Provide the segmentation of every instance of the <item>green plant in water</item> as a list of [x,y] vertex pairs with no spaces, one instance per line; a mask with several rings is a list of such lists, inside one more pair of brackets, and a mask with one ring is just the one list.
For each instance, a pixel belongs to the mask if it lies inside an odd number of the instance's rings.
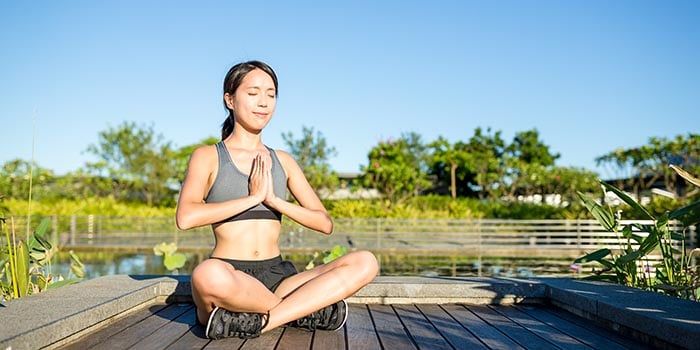
[[[340,245],[336,245],[329,251],[323,251],[323,256],[321,260],[323,264],[328,263],[347,253],[347,247]],[[308,263],[305,267],[306,271],[312,269],[316,266],[316,262],[318,258],[322,255],[318,252],[314,252],[312,259]]]
[[29,236],[27,241],[17,240],[14,227],[8,228],[5,219],[0,219],[0,227],[4,234],[4,244],[0,249],[0,292],[3,300],[10,300],[77,282],[84,278],[83,265],[75,254],[71,250],[69,253],[71,258],[70,271],[67,279],[60,275],[54,276],[51,271],[51,261],[59,249],[45,237],[50,223],[50,218],[44,218],[33,233]]
[[163,261],[165,268],[170,271],[176,274],[178,273],[177,270],[185,265],[186,261],[186,256],[182,253],[177,253],[177,245],[174,243],[167,243],[163,242],[159,244],[154,246],[153,251],[156,256],[164,256]]
[[[600,249],[575,260],[574,264],[582,264],[596,261],[604,267],[596,272],[585,279],[606,280],[629,286],[650,290],[662,291],[667,294],[687,299],[697,300],[700,293],[699,267],[694,265],[695,255],[700,253],[698,248],[688,252],[685,246],[685,231],[689,227],[700,222],[700,200],[673,211],[667,211],[657,217],[655,217],[641,205],[627,194],[611,185],[601,181],[604,191],[610,191],[640,214],[646,220],[651,220],[651,224],[632,223],[621,226],[621,218],[619,213],[613,213],[610,207],[605,208],[589,197],[578,191],[579,197],[588,210],[607,231],[618,233],[624,238],[619,242],[619,253],[607,248]],[[670,166],[681,176],[696,186],[700,187],[700,181],[678,167]],[[659,249],[662,259],[660,263],[651,266],[647,255]],[[668,222],[674,220],[679,221],[683,227],[682,231],[673,230]],[[650,274],[653,268],[656,275]]]

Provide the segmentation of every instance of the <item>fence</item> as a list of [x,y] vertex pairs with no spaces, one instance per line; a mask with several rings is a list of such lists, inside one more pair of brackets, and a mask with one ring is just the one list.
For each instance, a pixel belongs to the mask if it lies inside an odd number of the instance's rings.
[[[328,236],[314,232],[288,220],[284,220],[279,240],[282,250],[298,252],[324,250],[340,244],[349,248],[367,249],[380,253],[394,253],[422,255],[440,255],[572,258],[600,248],[618,249],[623,239],[619,234],[607,232],[594,220],[509,220],[487,219],[472,220],[422,219],[335,219],[334,235]],[[213,235],[209,227],[183,231],[176,229],[173,217],[109,217],[88,215],[90,216],[51,216],[50,234],[61,247],[76,250],[119,250],[150,251],[154,245],[163,242],[176,242],[181,251],[209,251],[214,245]],[[7,220],[6,225],[13,225],[14,231],[21,239],[26,231],[26,217],[12,217]],[[695,227],[685,228],[685,249],[691,249],[698,246]],[[41,218],[32,218],[31,228],[36,226]],[[684,231],[680,224],[674,223],[673,230]],[[652,221],[635,221],[642,224],[652,224]]]

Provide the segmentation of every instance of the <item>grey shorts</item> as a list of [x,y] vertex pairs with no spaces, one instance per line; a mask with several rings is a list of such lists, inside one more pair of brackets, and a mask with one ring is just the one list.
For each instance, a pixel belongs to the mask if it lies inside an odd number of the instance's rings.
[[274,258],[263,260],[238,260],[213,257],[212,258],[224,261],[230,264],[236,269],[244,272],[262,282],[269,290],[274,292],[279,286],[282,281],[287,278],[298,273],[295,267],[290,261],[282,260],[281,255]]

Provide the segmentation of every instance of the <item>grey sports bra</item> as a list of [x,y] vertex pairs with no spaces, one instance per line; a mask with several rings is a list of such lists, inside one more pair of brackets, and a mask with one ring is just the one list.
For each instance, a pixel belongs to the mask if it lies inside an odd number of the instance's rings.
[[[244,197],[249,195],[249,175],[240,171],[233,162],[227,149],[223,142],[220,142],[215,145],[217,150],[218,158],[218,172],[216,178],[205,199],[206,203],[215,203]],[[266,219],[281,220],[281,213],[261,203],[256,206],[220,222],[225,222],[252,219]],[[272,159],[272,170],[273,186],[275,194],[281,198],[286,198],[286,175],[282,166],[274,150],[266,146]]]

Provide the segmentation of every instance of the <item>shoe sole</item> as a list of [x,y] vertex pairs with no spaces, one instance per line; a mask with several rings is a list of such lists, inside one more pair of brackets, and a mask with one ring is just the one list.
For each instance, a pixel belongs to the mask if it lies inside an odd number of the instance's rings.
[[215,307],[210,314],[207,324],[205,332],[206,337],[211,339],[215,339],[209,336],[209,332],[215,312],[219,309],[219,307]]
[[345,324],[348,318],[349,310],[347,302],[346,302],[344,298],[342,301],[345,307],[344,319],[343,320],[339,327],[336,328],[331,331],[336,331],[342,328]]

